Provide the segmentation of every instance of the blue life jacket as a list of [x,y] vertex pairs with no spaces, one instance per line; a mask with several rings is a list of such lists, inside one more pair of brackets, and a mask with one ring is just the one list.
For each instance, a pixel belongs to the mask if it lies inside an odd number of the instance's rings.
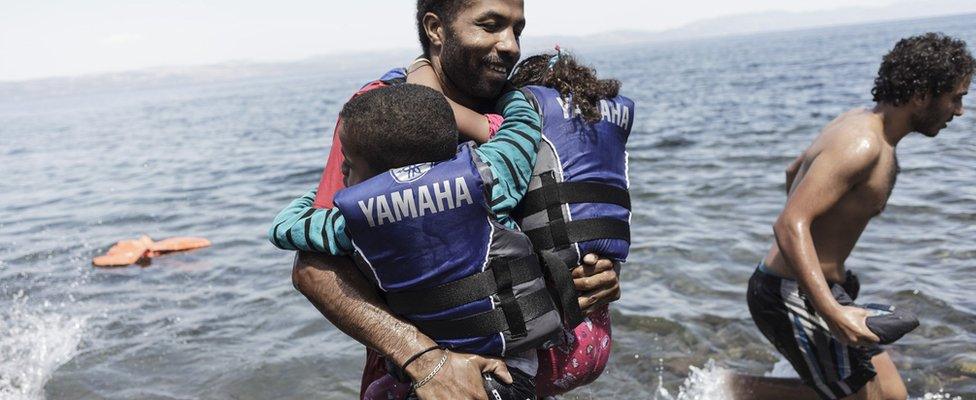
[[630,201],[628,188],[626,143],[634,120],[634,102],[623,96],[602,100],[599,105],[604,118],[595,123],[586,122],[578,113],[575,107],[554,89],[540,86],[527,86],[522,89],[541,116],[543,137],[528,191],[515,213],[520,226],[531,240],[546,262],[551,287],[560,305],[565,324],[571,328],[582,321],[576,292],[567,269],[579,265],[584,254],[595,253],[618,262],[626,261],[630,244]]
[[401,67],[397,68],[393,68],[380,77],[379,81],[392,85],[406,83],[406,69]]
[[464,352],[486,355],[503,356],[539,347],[555,338],[560,326],[560,319],[550,294],[546,289],[539,261],[528,238],[521,232],[509,229],[497,222],[488,204],[492,175],[489,167],[477,157],[471,144],[461,144],[455,158],[434,164],[426,163],[394,169],[336,193],[335,204],[345,218],[348,232],[356,249],[356,260],[364,274],[379,287],[392,311],[409,320],[422,332],[441,345]]

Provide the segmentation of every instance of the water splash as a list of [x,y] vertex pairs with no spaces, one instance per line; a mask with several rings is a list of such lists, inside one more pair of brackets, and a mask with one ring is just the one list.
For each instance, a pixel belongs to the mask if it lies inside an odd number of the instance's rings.
[[918,400],[962,400],[962,397],[952,395],[944,392],[940,390],[938,393],[927,393],[922,397]]
[[716,366],[714,360],[709,360],[703,368],[698,368],[694,366],[689,367],[691,371],[690,375],[685,379],[680,388],[675,400],[732,400],[733,397],[728,389],[729,383],[730,372],[726,369]]
[[734,398],[728,389],[730,370],[717,366],[714,360],[710,360],[702,367],[689,366],[690,374],[679,387],[677,395],[672,396],[663,386],[660,375],[657,389],[654,396],[654,400],[733,400]]
[[788,378],[800,378],[796,371],[788,361],[784,359],[780,359],[774,366],[772,370],[764,375],[767,377]]
[[32,400],[45,398],[42,390],[54,371],[74,356],[81,341],[86,321],[83,317],[67,317],[58,311],[64,309],[63,304],[55,305],[47,301],[39,305],[33,305],[28,302],[28,298],[22,291],[13,296],[10,306],[0,310],[0,327],[4,331],[0,338],[0,398],[15,400]]

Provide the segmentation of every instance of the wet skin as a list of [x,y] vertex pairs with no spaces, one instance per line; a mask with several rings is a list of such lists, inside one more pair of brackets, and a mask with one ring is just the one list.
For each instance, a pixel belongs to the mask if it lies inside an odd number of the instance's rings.
[[[894,186],[899,169],[895,149],[896,143],[910,131],[900,135],[885,135],[885,116],[874,110],[859,109],[843,114],[827,125],[806,151],[802,153],[787,170],[789,198],[784,214],[792,212],[795,207],[821,211],[809,224],[810,234],[822,272],[828,282],[843,283],[845,271],[844,263],[870,220],[883,212]],[[930,104],[909,117],[913,130],[934,138],[954,117],[963,115],[963,98],[967,93],[972,79],[965,79],[953,91],[931,99]],[[771,270],[782,276],[795,277],[795,273],[782,254],[778,245],[774,243],[764,261]],[[869,161],[851,175],[852,161]],[[824,189],[838,195],[831,198],[818,196]]]

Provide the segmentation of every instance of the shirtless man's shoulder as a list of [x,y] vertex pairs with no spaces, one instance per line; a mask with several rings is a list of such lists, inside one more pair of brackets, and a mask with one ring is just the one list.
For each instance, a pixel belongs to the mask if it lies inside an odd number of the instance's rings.
[[804,154],[805,160],[813,160],[824,151],[841,153],[844,162],[852,164],[869,164],[877,160],[881,155],[883,144],[882,133],[883,128],[882,121],[868,109],[859,108],[845,112],[826,125],[818,136]]
[[787,170],[790,195],[799,182],[808,178],[809,173],[815,175],[817,180],[823,180],[822,184],[844,181],[851,184],[870,177],[872,172],[885,155],[886,145],[883,138],[883,122],[877,115],[866,109],[853,109],[838,116],[824,127],[813,141],[799,156]]

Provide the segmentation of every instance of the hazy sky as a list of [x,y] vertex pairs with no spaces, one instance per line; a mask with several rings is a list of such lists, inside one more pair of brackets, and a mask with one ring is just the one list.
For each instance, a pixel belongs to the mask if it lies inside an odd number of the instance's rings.
[[[415,2],[411,0],[288,0],[269,1],[227,0],[199,1],[165,0],[0,0],[0,80],[19,80],[39,77],[137,69],[155,66],[207,64],[231,60],[262,61],[294,60],[316,55],[355,50],[417,47],[413,15]],[[852,6],[879,6],[889,4],[894,0],[694,0],[672,1],[622,0],[526,0],[527,24],[525,35],[582,34],[624,29],[653,31],[677,27],[704,18],[775,10],[796,11],[824,10]]]

